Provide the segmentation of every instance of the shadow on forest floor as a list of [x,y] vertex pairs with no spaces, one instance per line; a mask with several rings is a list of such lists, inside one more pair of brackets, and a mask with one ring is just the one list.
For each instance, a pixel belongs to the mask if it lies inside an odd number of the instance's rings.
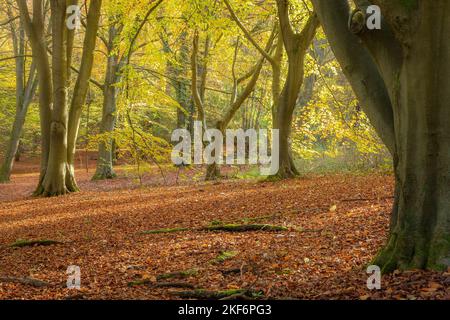
[[[46,199],[29,197],[38,174],[23,173],[15,175],[11,184],[1,186],[0,211],[0,299],[66,299],[75,296],[81,299],[176,299],[177,286],[215,291],[246,289],[264,292],[265,298],[338,299],[449,299],[449,274],[416,272],[398,273],[383,278],[381,291],[369,291],[366,287],[367,274],[364,269],[385,241],[392,202],[393,180],[391,176],[379,175],[340,175],[318,176],[272,183],[238,180],[209,183],[148,187],[129,189],[136,182],[124,177],[112,181],[90,182],[90,176],[81,170],[77,173],[83,192],[58,198]],[[259,231],[230,233],[200,231],[200,227],[214,223],[228,223],[250,221],[287,227],[286,231],[275,232]],[[81,268],[81,292],[74,292],[65,288],[67,266],[76,265]],[[14,248],[8,245],[20,240],[50,239],[63,243],[46,246],[26,246]],[[49,286],[37,287],[24,283],[2,282],[2,277],[29,278],[43,281]],[[178,232],[148,234],[144,235],[143,231],[180,228]],[[196,270],[185,276],[165,279],[167,274],[183,275],[186,270]],[[130,282],[146,284],[129,286]]]

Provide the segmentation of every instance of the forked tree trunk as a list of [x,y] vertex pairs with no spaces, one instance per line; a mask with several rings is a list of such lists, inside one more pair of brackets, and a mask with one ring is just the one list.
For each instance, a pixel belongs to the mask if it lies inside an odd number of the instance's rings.
[[292,155],[290,139],[291,135],[294,112],[302,85],[304,80],[305,58],[307,51],[315,36],[319,23],[317,18],[314,14],[308,21],[301,33],[296,34],[290,24],[288,9],[288,5],[286,0],[277,0],[279,14],[281,34],[282,35],[288,58],[288,75],[283,89],[276,104],[277,108],[273,115],[274,119],[274,129],[279,129],[279,171],[273,176],[279,179],[293,178],[299,174],[294,162]]
[[83,54],[79,73],[71,101],[70,115],[69,117],[68,81],[70,73],[74,31],[67,28],[66,21],[66,10],[68,4],[77,4],[76,0],[67,1],[50,0],[52,40],[52,64],[50,65],[47,52],[44,30],[44,7],[40,1],[33,1],[33,19],[30,18],[27,2],[23,0],[17,0],[22,20],[31,43],[39,75],[40,109],[42,138],[41,175],[35,195],[41,196],[54,196],[61,195],[78,190],[75,180],[73,162],[82,106],[85,100],[93,63],[93,56],[100,16],[101,0],[91,2],[89,8],[86,31],[83,47]]
[[[239,41],[236,41],[236,44],[232,70],[233,78],[233,89],[230,105],[222,117],[221,120],[217,121],[215,128],[221,132],[224,138],[226,135],[226,130],[232,120],[237,112],[242,106],[244,103],[254,91],[261,74],[266,58],[264,55],[253,68],[245,75],[239,78],[236,75],[236,64],[239,48]],[[209,181],[218,180],[221,176],[220,165],[215,162],[207,166],[205,181]],[[272,32],[264,49],[266,52],[270,50],[275,38],[275,32]],[[250,78],[241,93],[239,93],[239,85],[248,78]]]
[[[449,88],[450,68],[450,2],[445,0],[403,2],[398,0],[374,0],[370,2],[380,6],[385,19],[381,30],[369,31],[352,18],[351,31],[357,30],[359,37],[354,36],[347,28],[349,7],[347,1],[312,0],[318,13],[333,50],[363,107],[381,138],[393,155],[396,181],[395,201],[391,221],[389,240],[374,261],[385,273],[400,269],[447,269],[450,265],[450,92]],[[367,1],[359,0],[357,4],[367,5]],[[361,17],[365,13],[356,13]]]

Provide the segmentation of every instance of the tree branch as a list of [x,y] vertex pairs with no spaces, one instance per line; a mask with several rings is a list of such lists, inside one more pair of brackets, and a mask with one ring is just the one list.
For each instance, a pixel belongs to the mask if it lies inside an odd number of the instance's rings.
[[377,67],[375,62],[366,48],[360,44],[360,40],[348,30],[349,9],[350,10],[347,0],[312,0],[316,12],[322,24],[325,33],[330,43],[332,49],[364,110],[381,138],[388,148],[390,152],[394,155],[396,150],[393,109],[386,85]]
[[264,57],[264,58],[272,64],[276,63],[275,62],[274,60],[267,51],[262,48],[255,40],[250,33],[245,27],[236,14],[229,2],[229,0],[223,0],[229,11],[232,18],[236,23],[240,29],[241,29],[248,41],[252,43],[252,44]]
[[[380,72],[388,87],[393,87],[398,72],[403,62],[403,49],[390,26],[383,18],[382,23],[381,30],[369,30],[367,27],[367,15],[366,17],[367,8],[372,4],[367,0],[353,0],[357,6],[359,8],[353,12],[349,20],[349,29],[359,37],[369,51],[379,67]],[[391,93],[391,100],[393,97]]]

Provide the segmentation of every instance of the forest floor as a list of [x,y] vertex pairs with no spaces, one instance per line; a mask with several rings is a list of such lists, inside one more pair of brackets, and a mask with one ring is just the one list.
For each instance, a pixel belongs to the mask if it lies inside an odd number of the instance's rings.
[[[17,167],[12,184],[0,185],[0,299],[178,299],[180,293],[197,289],[217,291],[244,289],[259,292],[260,298],[285,299],[450,299],[450,272],[399,272],[383,277],[380,290],[368,291],[366,267],[386,240],[393,190],[393,179],[390,175],[370,174],[313,175],[282,182],[262,182],[238,180],[226,180],[216,183],[193,182],[177,185],[171,181],[168,186],[161,186],[159,181],[146,181],[144,187],[138,187],[133,179],[123,177],[112,181],[92,182],[90,178],[93,172],[77,171],[77,176],[82,192],[53,199],[34,198],[30,196],[37,179],[37,164],[33,167],[21,164]],[[223,223],[284,225],[287,229],[279,232],[264,230],[244,232],[203,231],[201,227]],[[81,269],[81,287],[80,291],[66,289],[67,268],[73,264]],[[55,240],[57,244],[11,247],[17,240],[44,240]],[[185,231],[143,234],[144,231],[186,227]]]

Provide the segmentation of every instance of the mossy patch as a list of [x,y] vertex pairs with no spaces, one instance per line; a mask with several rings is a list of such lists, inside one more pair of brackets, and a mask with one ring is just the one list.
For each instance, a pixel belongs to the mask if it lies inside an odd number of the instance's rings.
[[231,259],[238,255],[240,253],[237,251],[221,251],[220,253],[212,262],[218,263],[222,263],[226,261],[227,260]]

